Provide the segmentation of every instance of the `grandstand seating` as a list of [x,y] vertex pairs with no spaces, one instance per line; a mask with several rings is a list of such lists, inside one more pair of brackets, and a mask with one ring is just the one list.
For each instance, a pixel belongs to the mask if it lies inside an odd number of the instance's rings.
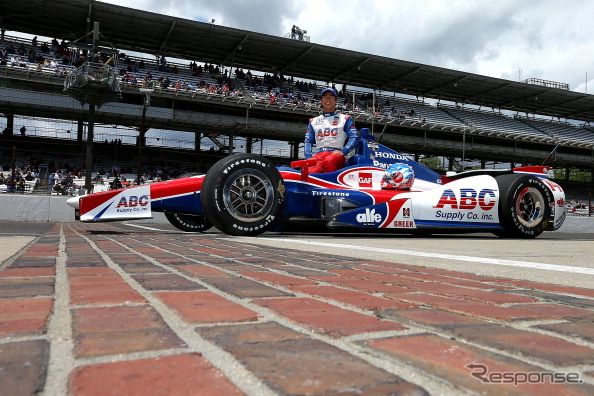
[[590,146],[594,144],[594,132],[588,129],[577,127],[566,122],[556,121],[553,120],[547,121],[543,119],[533,119],[516,117],[516,119],[541,131],[560,143],[565,143],[573,145],[578,145]]
[[[376,98],[377,110],[372,109],[369,102],[360,98],[370,93],[357,89],[347,89],[346,98],[356,97],[354,107],[344,107],[344,97],[339,100],[339,105],[356,119],[422,129],[455,132],[467,131],[468,133],[509,139],[548,143],[559,143],[570,146],[583,147],[594,147],[594,131],[587,128],[579,128],[569,123],[530,118],[512,117],[482,110],[440,103],[436,105],[420,100],[402,96],[377,94]],[[138,89],[147,86],[144,81],[149,71],[152,75],[152,81],[148,86],[155,89],[155,95],[171,95],[210,100],[243,102],[253,105],[317,114],[320,110],[317,95],[323,85],[311,82],[305,84],[286,80],[274,79],[257,71],[251,71],[259,84],[253,85],[243,77],[231,76],[229,80],[236,89],[226,91],[220,73],[211,73],[205,70],[196,76],[187,64],[169,63],[173,70],[163,70],[157,59],[123,55],[113,64],[117,70],[122,92],[138,93]],[[0,43],[0,52],[12,44],[15,48],[21,46],[25,49],[25,63],[0,65],[0,75],[16,75],[28,79],[40,79],[61,85],[65,75],[75,68],[58,58],[56,67],[43,66],[28,60],[26,53],[40,48],[21,38],[5,36],[5,40]],[[155,83],[160,76],[168,78],[171,83],[166,87]],[[26,187],[25,192],[30,193],[44,183],[37,183]],[[95,188],[109,189],[109,180],[105,180]],[[58,55],[52,51],[46,54],[48,59],[55,59]],[[84,180],[76,180],[75,185],[84,185]],[[228,68],[227,73],[232,74],[233,68]]]
[[[377,103],[384,104],[379,106],[377,111],[373,111],[368,101],[356,100],[357,110],[348,109],[355,119],[363,118],[368,121],[372,119],[377,122],[431,129],[455,131],[466,131],[477,134],[519,140],[552,143],[560,143],[572,146],[594,145],[594,133],[584,128],[578,128],[568,123],[550,123],[526,119],[519,119],[481,110],[444,104],[433,105],[420,101],[398,96],[377,95]],[[130,90],[136,92],[138,88],[146,86],[145,79],[148,71],[153,75],[149,86],[155,89],[155,94],[172,94],[178,96],[213,98],[224,101],[231,100],[269,107],[276,107],[315,113],[320,110],[315,95],[321,87],[315,83],[311,90],[302,90],[296,85],[284,80],[273,87],[265,83],[265,79],[255,71],[254,76],[262,83],[257,86],[250,86],[244,78],[230,77],[230,81],[237,89],[228,91],[224,89],[221,79],[222,71],[213,74],[205,70],[198,76],[186,65],[174,62],[167,63],[171,70],[163,70],[157,59],[120,54],[120,58],[115,62],[116,70],[123,70],[119,78],[122,92]],[[37,77],[61,81],[73,67],[58,60],[58,68],[40,67],[34,62],[26,61],[26,67],[8,64],[0,67],[0,72],[22,74],[28,78]],[[0,44],[0,51],[11,45],[24,48],[25,54],[32,50],[40,50],[25,39],[6,36],[4,42]],[[366,93],[359,90],[348,89],[346,93],[347,97],[360,97]],[[170,80],[169,86],[164,87],[155,82],[161,76]],[[51,46],[47,57],[52,58],[56,55]],[[228,68],[227,73],[232,74],[233,68]]]

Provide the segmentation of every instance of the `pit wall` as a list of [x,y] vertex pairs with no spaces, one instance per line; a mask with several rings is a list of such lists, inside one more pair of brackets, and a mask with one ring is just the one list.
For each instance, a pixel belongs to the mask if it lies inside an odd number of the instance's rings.
[[[61,222],[74,221],[74,209],[67,205],[66,200],[71,197],[55,196],[42,196],[9,194],[5,194],[0,195],[0,220],[9,221],[48,222]],[[153,219],[139,220],[134,220],[134,222],[163,223],[169,223],[162,213],[154,213]]]

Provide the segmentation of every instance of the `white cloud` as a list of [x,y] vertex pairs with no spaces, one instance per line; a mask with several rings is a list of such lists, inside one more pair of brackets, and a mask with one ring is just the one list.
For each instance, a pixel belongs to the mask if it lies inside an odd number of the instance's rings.
[[[321,44],[501,78],[516,80],[533,77],[570,84],[571,89],[584,92],[587,75],[594,79],[594,61],[589,52],[594,46],[594,25],[591,21],[594,10],[594,2],[579,0],[563,3],[553,0],[500,0],[496,1],[458,0],[443,1],[435,0],[342,0],[287,0],[223,0],[216,2],[204,0],[177,0],[173,3],[159,0],[109,0],[105,2],[201,21],[216,20],[216,24],[282,36],[295,24],[308,31],[312,41]],[[594,81],[589,83],[594,90]]]

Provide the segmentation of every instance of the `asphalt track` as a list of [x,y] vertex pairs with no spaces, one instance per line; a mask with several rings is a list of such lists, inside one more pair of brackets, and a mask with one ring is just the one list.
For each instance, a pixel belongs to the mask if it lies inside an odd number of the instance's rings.
[[367,395],[503,395],[594,395],[594,235],[593,218],[570,218],[561,232],[546,233],[533,240],[501,239],[490,234],[442,235],[420,238],[403,235],[357,233],[267,233],[256,238],[230,237],[215,230],[200,234],[183,233],[168,225],[139,222],[89,224],[77,223],[28,223],[0,222],[0,384],[3,395],[97,395],[101,394],[186,395],[199,394],[298,395],[360,394]]

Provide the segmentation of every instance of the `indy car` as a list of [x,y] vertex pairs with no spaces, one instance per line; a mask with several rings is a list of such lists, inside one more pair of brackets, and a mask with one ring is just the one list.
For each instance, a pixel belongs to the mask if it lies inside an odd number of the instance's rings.
[[291,167],[277,166],[259,155],[243,153],[232,154],[218,161],[204,174],[69,198],[68,204],[75,209],[76,219],[85,222],[119,221],[151,218],[154,212],[162,212],[172,225],[183,231],[202,232],[214,227],[227,234],[238,236],[254,236],[269,231],[285,231],[317,226],[338,230],[403,232],[424,235],[443,233],[489,232],[501,237],[533,238],[545,231],[556,231],[565,220],[565,198],[563,189],[547,177],[550,168],[545,166],[523,167],[511,169],[482,169],[442,175],[381,144],[364,128],[353,154],[342,169],[329,173],[308,173],[308,167],[316,162],[311,159],[292,162]]

